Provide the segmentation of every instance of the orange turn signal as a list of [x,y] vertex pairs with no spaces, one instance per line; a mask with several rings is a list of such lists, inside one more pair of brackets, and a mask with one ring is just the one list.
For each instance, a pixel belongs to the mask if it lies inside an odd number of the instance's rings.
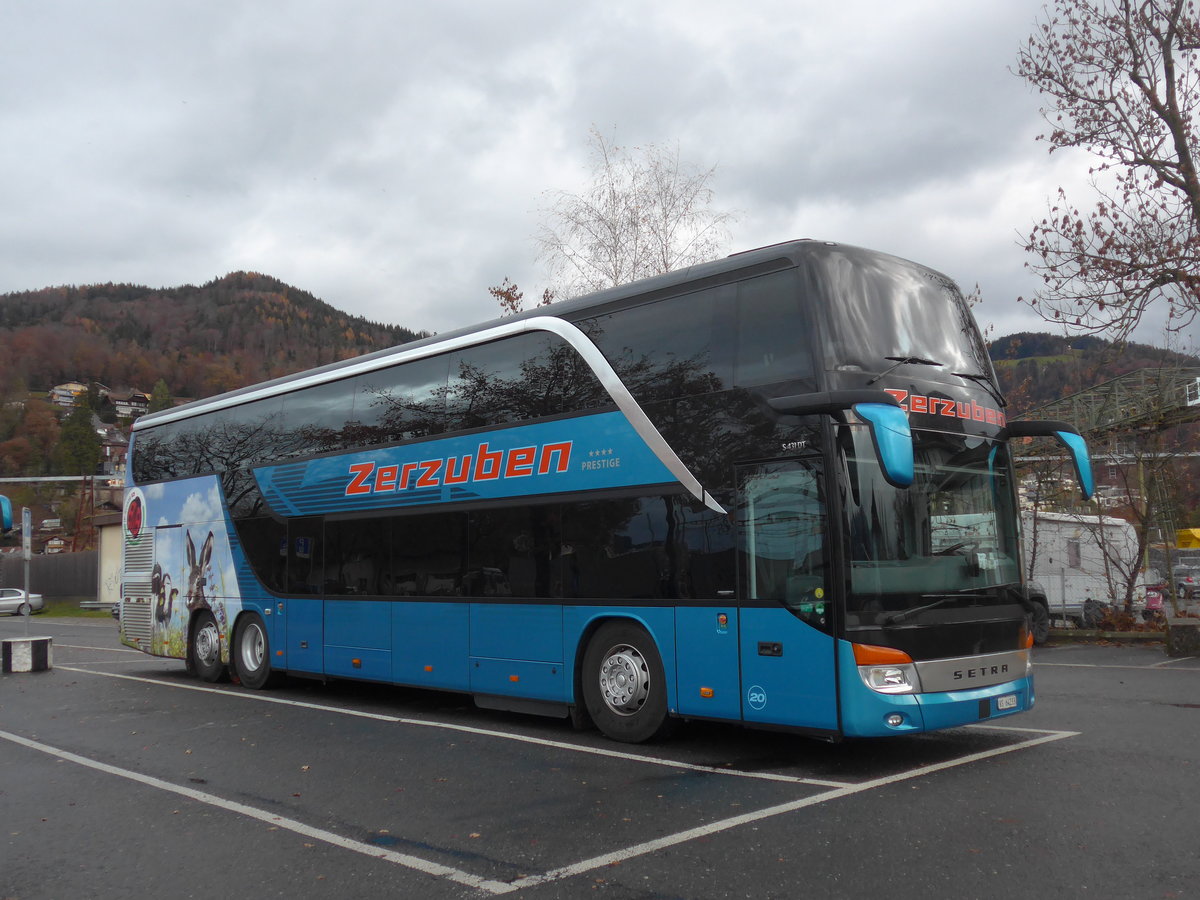
[[712,698],[714,695],[714,690],[709,687],[701,687],[699,692],[701,697],[706,698]]
[[897,649],[872,645],[852,644],[856,663],[861,666],[870,665],[898,665],[911,664],[914,660],[906,653]]

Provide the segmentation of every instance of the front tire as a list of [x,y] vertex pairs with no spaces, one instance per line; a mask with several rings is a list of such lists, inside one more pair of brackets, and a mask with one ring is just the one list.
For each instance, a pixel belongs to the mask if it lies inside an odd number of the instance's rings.
[[248,613],[238,622],[233,645],[233,663],[240,681],[245,687],[256,690],[263,689],[273,682],[276,677],[271,669],[270,643],[265,624],[256,613]]
[[1029,615],[1029,626],[1032,633],[1035,645],[1040,646],[1046,643],[1049,637],[1050,627],[1050,619],[1047,607],[1043,604],[1035,600],[1032,604],[1032,608]]
[[205,682],[214,683],[220,681],[224,675],[224,667],[221,662],[220,645],[220,634],[214,618],[210,612],[204,610],[194,619],[189,637],[189,654],[196,674]]
[[665,677],[660,655],[650,635],[641,627],[631,622],[613,621],[601,626],[588,643],[582,670],[582,692],[589,715],[602,733],[614,740],[631,743],[640,743],[666,734],[674,723],[668,716]]

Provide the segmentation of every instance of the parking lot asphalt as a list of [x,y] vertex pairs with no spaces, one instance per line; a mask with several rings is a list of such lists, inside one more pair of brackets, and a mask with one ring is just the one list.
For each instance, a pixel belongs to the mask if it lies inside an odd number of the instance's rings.
[[[1181,897],[1200,895],[1195,809],[1200,808],[1200,659],[1169,660],[1160,645],[1136,647],[1064,644],[1035,651],[1038,703],[1031,712],[999,723],[901,739],[826,744],[791,735],[694,722],[664,743],[628,747],[556,721],[476,709],[468,697],[371,685],[296,681],[266,693],[191,680],[178,661],[157,660],[117,644],[115,624],[100,619],[34,619],[32,629],[55,640],[52,671],[0,676],[0,898],[252,895],[323,897],[481,897],[499,893],[539,897],[861,897],[1014,897],[1018,896]],[[21,619],[1,619],[0,637],[24,634]]]

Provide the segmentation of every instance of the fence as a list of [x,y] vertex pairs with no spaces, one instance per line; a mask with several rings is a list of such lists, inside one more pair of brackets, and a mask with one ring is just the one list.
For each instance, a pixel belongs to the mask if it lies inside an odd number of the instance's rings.
[[[64,597],[96,598],[98,585],[98,555],[96,550],[88,551],[34,556],[30,561],[30,590],[47,598]],[[0,586],[11,587],[24,587],[24,561],[20,553],[0,554]]]

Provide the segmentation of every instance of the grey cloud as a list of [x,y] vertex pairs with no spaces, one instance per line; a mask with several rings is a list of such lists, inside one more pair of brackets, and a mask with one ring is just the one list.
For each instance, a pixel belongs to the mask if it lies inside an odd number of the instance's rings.
[[496,314],[486,289],[508,275],[532,296],[543,286],[532,237],[545,190],[584,187],[588,127],[595,125],[625,145],[678,144],[683,160],[717,168],[716,203],[740,211],[732,250],[803,235],[858,242],[921,259],[987,291],[982,316],[1039,326],[1013,299],[1031,287],[1014,234],[1041,212],[1045,192],[1025,175],[1013,177],[1003,209],[974,182],[1007,170],[1027,174],[1044,153],[1030,138],[1038,130],[1037,101],[1007,69],[1041,6],[1040,0],[990,0],[969,4],[769,0],[736,9],[718,0],[663,0],[650,6],[624,2],[386,3],[381,0],[288,4],[222,0],[197,5],[125,0],[102,4],[48,0],[4,5],[0,19],[0,291],[110,279],[164,285],[207,280],[239,267],[268,272],[354,313],[419,329],[448,330]]

